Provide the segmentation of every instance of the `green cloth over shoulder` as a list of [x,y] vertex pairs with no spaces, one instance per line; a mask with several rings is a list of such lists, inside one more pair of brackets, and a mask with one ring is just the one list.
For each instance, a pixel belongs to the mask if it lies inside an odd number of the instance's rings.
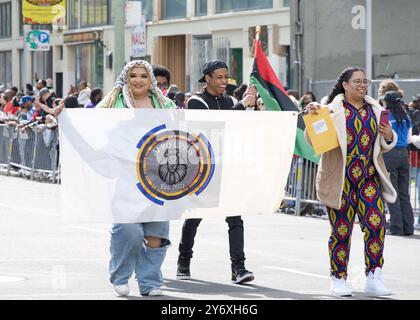
[[[117,98],[113,107],[114,108],[127,108],[124,103],[123,93],[120,93]],[[176,109],[176,106],[174,102],[168,98],[166,98],[166,102],[163,108],[164,109]],[[154,94],[151,95],[153,108],[158,109],[162,109],[162,108],[159,103],[158,100]],[[103,100],[98,103],[97,107],[100,108],[104,108],[104,100]]]

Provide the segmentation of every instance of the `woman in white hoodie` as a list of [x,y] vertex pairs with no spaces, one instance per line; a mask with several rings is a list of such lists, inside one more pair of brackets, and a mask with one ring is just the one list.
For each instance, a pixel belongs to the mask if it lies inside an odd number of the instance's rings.
[[[384,286],[381,273],[384,261],[383,256],[385,229],[384,201],[394,202],[396,198],[396,193],[387,174],[382,153],[392,149],[396,143],[397,137],[389,124],[383,125],[379,124],[380,114],[383,108],[372,98],[366,95],[371,81],[367,79],[364,70],[358,67],[350,67],[342,72],[327,101],[328,106],[337,134],[340,146],[321,155],[316,181],[317,194],[322,203],[327,207],[331,229],[331,234],[328,242],[332,283],[331,294],[338,296],[349,296],[353,293],[346,283],[351,239],[355,216],[357,213],[361,228],[364,233],[365,249],[365,260],[367,280],[365,290],[369,295],[388,295],[392,292]],[[320,106],[316,103],[311,103],[305,108],[305,113],[316,113]]]

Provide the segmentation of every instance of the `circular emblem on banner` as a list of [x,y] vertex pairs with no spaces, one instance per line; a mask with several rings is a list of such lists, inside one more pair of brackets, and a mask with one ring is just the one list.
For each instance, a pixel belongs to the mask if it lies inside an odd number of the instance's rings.
[[144,136],[140,141],[137,146],[139,150],[136,163],[139,190],[150,200],[159,205],[163,205],[165,200],[175,200],[191,194],[199,195],[207,186],[213,176],[214,168],[214,154],[211,146],[208,140],[201,134],[198,135],[177,130],[165,130],[166,126],[162,125],[153,129]]

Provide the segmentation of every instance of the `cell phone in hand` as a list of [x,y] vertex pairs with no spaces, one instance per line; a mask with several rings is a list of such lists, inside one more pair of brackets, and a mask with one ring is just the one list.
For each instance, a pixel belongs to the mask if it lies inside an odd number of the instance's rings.
[[388,110],[383,110],[381,111],[380,120],[380,124],[383,125],[388,125],[389,123],[389,115],[390,111]]

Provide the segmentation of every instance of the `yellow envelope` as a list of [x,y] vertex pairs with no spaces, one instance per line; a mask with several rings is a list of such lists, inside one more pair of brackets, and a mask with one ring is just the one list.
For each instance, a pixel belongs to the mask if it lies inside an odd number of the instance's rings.
[[310,114],[306,115],[303,117],[308,135],[313,147],[316,154],[319,155],[340,146],[339,145],[337,134],[328,109],[329,108],[325,107],[318,110],[318,115]]

